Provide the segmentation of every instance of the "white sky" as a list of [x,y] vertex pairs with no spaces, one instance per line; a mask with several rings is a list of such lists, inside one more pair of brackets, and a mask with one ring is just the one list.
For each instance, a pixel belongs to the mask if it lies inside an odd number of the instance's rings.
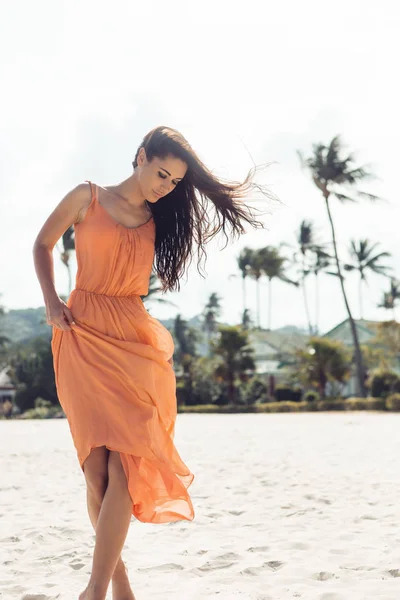
[[[180,313],[188,319],[201,311],[211,291],[221,295],[224,321],[239,322],[242,307],[240,278],[227,278],[237,272],[236,259],[242,246],[258,247],[282,242],[293,243],[302,218],[313,220],[323,241],[330,234],[321,197],[306,173],[301,171],[295,149],[308,153],[315,142],[327,143],[339,132],[350,149],[357,151],[360,163],[371,163],[380,181],[365,187],[385,197],[387,203],[333,206],[342,256],[351,237],[381,242],[381,249],[392,253],[393,273],[400,276],[398,164],[399,114],[398,68],[400,11],[394,0],[338,0],[333,4],[316,0],[267,2],[221,0],[198,3],[182,1],[136,3],[118,0],[106,6],[94,1],[25,1],[1,2],[0,37],[0,74],[2,85],[0,104],[0,191],[2,220],[0,301],[7,309],[41,306],[44,299],[33,267],[32,244],[44,220],[68,190],[87,178],[105,186],[117,183],[131,174],[131,162],[142,137],[157,124],[178,128],[214,173],[237,180],[244,178],[253,165],[242,139],[257,164],[277,161],[257,176],[257,182],[268,184],[284,204],[265,220],[270,230],[250,231],[221,253],[216,245],[208,247],[207,280],[199,277],[194,262],[180,292],[166,294],[178,307],[153,306],[151,313],[161,319]],[[301,293],[278,281],[273,290],[273,329],[287,324],[306,325]],[[326,330],[346,317],[337,280],[325,276],[321,292],[321,328]],[[384,278],[371,276],[364,302],[365,318],[385,319],[384,310],[375,308],[388,284]],[[55,251],[57,293],[67,292],[67,274]],[[347,283],[354,314],[358,318],[357,277],[351,274]],[[263,283],[261,325],[267,326],[267,283]],[[255,283],[248,283],[249,308],[255,309]]]

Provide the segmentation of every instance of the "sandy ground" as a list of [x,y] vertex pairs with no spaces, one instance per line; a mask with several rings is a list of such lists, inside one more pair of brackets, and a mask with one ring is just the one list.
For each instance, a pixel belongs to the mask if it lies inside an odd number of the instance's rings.
[[[216,415],[178,415],[175,440],[180,453],[195,474],[195,480],[190,489],[196,513],[195,521],[158,525],[141,523],[133,518],[123,553],[137,600],[164,599],[274,600],[298,598],[305,600],[400,600],[400,414],[360,413],[339,413]],[[87,513],[84,477],[80,470],[66,420],[0,422],[1,473],[0,488],[0,597],[5,600],[76,600],[86,584],[90,574],[94,535]]]

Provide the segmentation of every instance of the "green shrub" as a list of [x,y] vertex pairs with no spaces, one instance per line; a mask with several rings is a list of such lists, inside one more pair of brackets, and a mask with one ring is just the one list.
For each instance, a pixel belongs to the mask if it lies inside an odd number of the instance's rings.
[[369,397],[368,399],[367,397],[368,409],[371,410],[377,410],[382,411],[387,410],[386,401],[384,398],[377,398]]
[[400,395],[399,393],[395,393],[390,395],[386,398],[386,406],[388,410],[393,411],[400,411]]
[[[273,402],[261,402],[250,405],[235,405],[229,404],[220,406],[213,404],[193,406],[182,406],[178,407],[178,412],[193,413],[267,413],[290,412],[340,411],[375,410],[386,411],[386,403],[385,399],[370,398],[361,398],[337,399],[329,398],[326,400],[311,402],[304,401],[300,402],[287,401]],[[395,408],[390,410],[400,410],[400,395],[396,394],[399,409]]]
[[346,409],[349,410],[367,410],[368,408],[368,403],[366,398],[361,398],[354,397],[350,398],[346,398]]
[[346,399],[346,410],[382,410],[386,410],[386,403],[384,399],[371,397],[365,398],[350,397]]
[[244,387],[243,394],[243,400],[248,404],[252,404],[259,401],[267,396],[268,392],[268,387],[266,381],[256,376],[250,379]]
[[268,394],[261,396],[256,402],[256,404],[263,404],[275,402],[275,398],[274,397],[269,395],[270,394]]
[[52,403],[48,400],[46,400],[40,397],[37,397],[34,402],[34,407],[37,408],[48,408],[52,406]]
[[346,410],[346,401],[343,399],[335,399],[327,398],[323,400],[322,400],[317,404],[321,406],[320,410],[335,410],[342,411]]
[[59,414],[61,410],[60,407],[54,406],[46,407],[40,407],[29,409],[17,417],[23,419],[45,419],[52,418]]
[[275,389],[274,394],[277,402],[287,401],[300,402],[301,400],[302,392],[300,388],[296,388],[286,385],[282,384],[278,384]]
[[387,370],[381,369],[374,372],[369,379],[367,384],[371,391],[371,396],[378,398],[382,397],[386,397],[390,394],[400,392],[400,378],[395,372]]
[[302,400],[306,402],[315,402],[320,400],[320,395],[317,391],[313,390],[308,390],[303,396]]

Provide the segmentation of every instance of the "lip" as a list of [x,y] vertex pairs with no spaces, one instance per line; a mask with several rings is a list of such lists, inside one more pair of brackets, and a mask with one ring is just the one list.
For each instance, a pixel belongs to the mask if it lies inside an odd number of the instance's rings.
[[159,197],[162,197],[162,194],[159,193],[153,190],[153,191],[155,194],[156,195]]

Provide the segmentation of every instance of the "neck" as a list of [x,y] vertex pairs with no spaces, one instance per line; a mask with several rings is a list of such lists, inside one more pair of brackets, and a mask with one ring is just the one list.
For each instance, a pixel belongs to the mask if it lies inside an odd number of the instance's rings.
[[140,187],[137,176],[137,173],[134,172],[131,176],[114,186],[110,186],[109,190],[111,189],[123,198],[124,198],[129,205],[135,207],[145,207],[145,198],[142,193]]

